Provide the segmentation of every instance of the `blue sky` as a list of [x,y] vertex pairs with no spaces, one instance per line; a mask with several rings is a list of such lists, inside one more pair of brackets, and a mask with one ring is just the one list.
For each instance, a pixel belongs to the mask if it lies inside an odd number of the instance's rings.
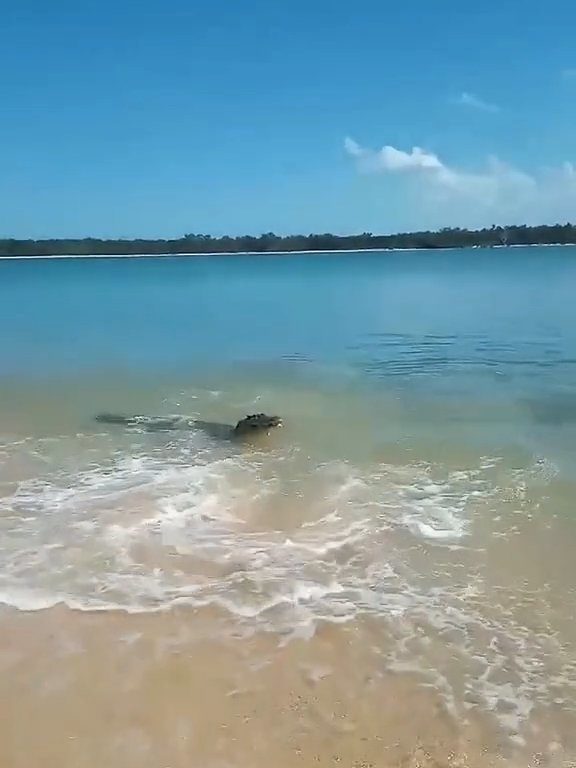
[[576,3],[508,0],[486,0],[480,4],[457,0],[399,2],[326,0],[263,1],[215,0],[114,0],[5,0],[0,10],[2,37],[0,52],[0,236],[179,236],[186,232],[230,233],[395,231],[453,225],[576,220],[576,86]]

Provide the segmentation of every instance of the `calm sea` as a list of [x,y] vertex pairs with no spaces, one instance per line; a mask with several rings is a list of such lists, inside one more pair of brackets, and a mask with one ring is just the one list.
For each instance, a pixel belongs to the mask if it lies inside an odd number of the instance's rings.
[[[275,641],[267,659],[290,665],[294,647],[316,655],[329,630],[342,660],[350,650],[342,638],[353,631],[358,645],[345,690],[358,737],[351,759],[368,766],[362,729],[375,725],[359,706],[367,679],[384,681],[373,695],[386,701],[386,674],[408,683],[395,694],[414,704],[431,690],[444,714],[429,743],[467,734],[480,766],[487,749],[495,757],[542,754],[551,762],[576,755],[576,560],[576,249],[535,247],[526,249],[293,255],[0,261],[0,618],[15,634],[43,631],[57,611],[76,640],[88,612],[105,632],[100,647],[82,646],[95,669],[121,636],[112,616],[127,615],[139,638],[151,630],[159,643],[153,659],[142,653],[139,675],[152,675],[165,649],[226,636],[250,649],[252,672],[264,637]],[[283,415],[286,427],[254,446],[230,445],[196,429],[167,431],[99,424],[93,417],[103,411],[122,414],[181,415],[228,424],[255,410]],[[38,680],[60,664],[67,675],[44,705],[66,711],[82,686],[61,649],[48,646]],[[26,670],[33,651],[16,639],[6,651],[15,671],[2,672],[2,699],[16,702],[24,695],[17,669]],[[335,694],[326,681],[339,670],[317,667],[312,675],[327,708]],[[183,622],[160,644],[169,622],[144,631],[139,623],[159,615]],[[150,754],[173,760],[170,738],[162,731]],[[231,668],[250,691],[248,662],[236,659]],[[103,757],[108,765],[132,765],[130,755],[121,750]],[[292,764],[278,746],[276,765]],[[252,752],[245,765],[261,765]],[[7,752],[6,766],[20,764]],[[163,695],[172,696],[169,677]]]

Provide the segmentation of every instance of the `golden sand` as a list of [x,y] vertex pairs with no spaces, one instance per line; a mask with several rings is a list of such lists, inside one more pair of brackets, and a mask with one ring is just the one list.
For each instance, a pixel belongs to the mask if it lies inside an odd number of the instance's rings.
[[472,714],[464,721],[451,713],[442,698],[415,675],[394,673],[382,665],[382,637],[376,624],[321,625],[312,639],[286,641],[274,635],[231,637],[223,617],[211,612],[179,609],[160,614],[82,613],[56,608],[34,613],[4,612],[1,617],[0,654],[0,765],[5,768],[245,768],[337,766],[352,768],[416,768],[512,766],[572,766],[569,754],[576,754],[576,729],[568,717],[564,718],[562,734],[557,733],[561,717],[552,728],[544,719],[525,747],[503,739],[484,717]]

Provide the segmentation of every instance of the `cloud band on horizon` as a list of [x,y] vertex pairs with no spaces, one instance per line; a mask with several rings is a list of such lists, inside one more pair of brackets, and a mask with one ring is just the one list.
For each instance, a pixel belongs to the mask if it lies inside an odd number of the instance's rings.
[[528,220],[538,221],[538,214],[556,221],[565,216],[572,220],[576,219],[576,169],[572,163],[566,162],[559,167],[543,169],[531,174],[504,162],[495,156],[489,157],[483,168],[478,171],[462,170],[446,163],[436,154],[417,146],[407,151],[388,145],[376,150],[364,147],[348,136],[344,142],[344,150],[353,160],[361,173],[411,177],[419,180],[417,191],[421,201],[434,204],[438,206],[447,205],[447,214],[452,213],[460,218],[466,213],[466,209],[458,211],[457,203],[475,203],[477,215],[489,214],[496,218],[514,215],[522,216]]

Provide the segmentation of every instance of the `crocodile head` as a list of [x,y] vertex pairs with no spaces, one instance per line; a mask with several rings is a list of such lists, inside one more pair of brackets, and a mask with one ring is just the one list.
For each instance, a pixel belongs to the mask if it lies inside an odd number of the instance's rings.
[[270,416],[263,413],[247,416],[239,421],[234,429],[234,434],[239,435],[257,434],[264,433],[268,434],[272,429],[283,426],[282,418],[275,416]]

